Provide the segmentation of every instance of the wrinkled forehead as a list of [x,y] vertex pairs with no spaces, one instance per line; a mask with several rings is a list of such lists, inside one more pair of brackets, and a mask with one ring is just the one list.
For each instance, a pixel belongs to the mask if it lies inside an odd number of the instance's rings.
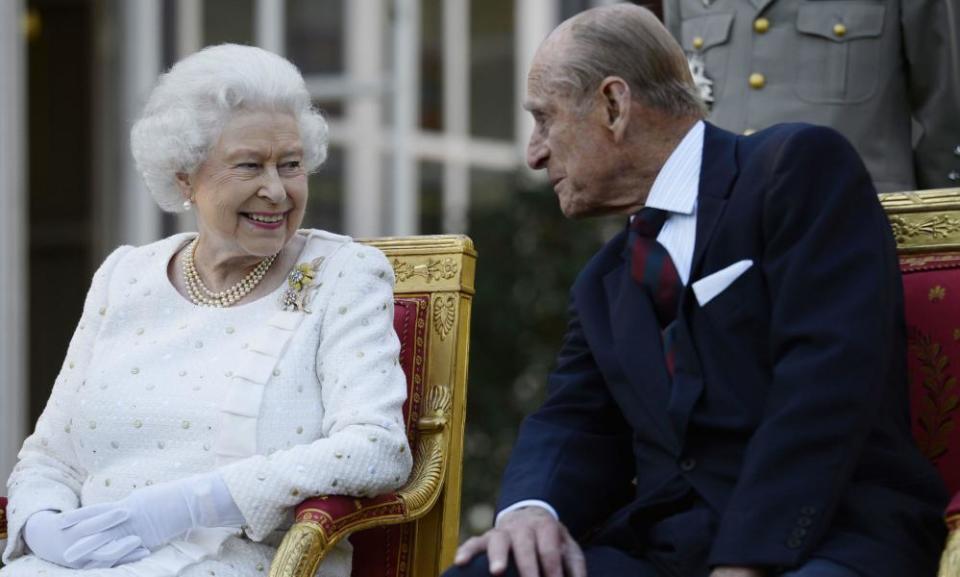
[[566,22],[551,32],[538,48],[530,64],[527,77],[527,93],[544,95],[556,86],[558,77],[561,73],[564,56],[570,45],[569,33]]

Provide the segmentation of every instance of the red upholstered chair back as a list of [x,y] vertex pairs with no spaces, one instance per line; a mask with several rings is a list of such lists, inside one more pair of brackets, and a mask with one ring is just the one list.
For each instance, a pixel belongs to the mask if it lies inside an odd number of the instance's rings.
[[921,450],[937,467],[951,494],[960,490],[960,428],[956,425],[960,414],[960,388],[957,381],[960,376],[960,251],[915,256],[907,255],[901,256],[908,340],[908,371],[910,382],[911,408],[911,420],[914,437]]
[[[404,414],[410,445],[415,447],[418,436],[416,424],[421,414],[426,365],[424,361],[428,336],[427,329],[427,313],[429,309],[429,297],[398,297],[394,302],[394,326],[401,343],[400,362],[407,378],[408,398],[404,406]],[[382,526],[356,532],[349,539],[354,548],[353,577],[402,577],[411,576],[408,552],[414,544],[414,522]]]
[[0,540],[5,540],[7,533],[6,511],[7,499],[4,497],[0,497]]
[[910,389],[910,411],[912,431],[918,446],[937,468],[948,490],[953,497],[944,514],[949,535],[941,557],[938,577],[960,577],[960,429],[957,425],[960,414],[960,389],[957,382],[960,375],[960,188],[880,194],[896,240],[902,274],[908,347],[908,370]]

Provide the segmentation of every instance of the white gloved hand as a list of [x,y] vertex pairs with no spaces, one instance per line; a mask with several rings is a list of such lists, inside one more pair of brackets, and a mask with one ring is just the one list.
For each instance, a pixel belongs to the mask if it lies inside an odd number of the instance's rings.
[[61,566],[78,569],[107,568],[141,559],[149,555],[149,551],[142,546],[140,538],[133,535],[115,537],[109,531],[127,519],[123,510],[114,510],[100,515],[96,515],[73,523],[65,521],[65,515],[53,510],[43,510],[30,515],[24,525],[23,538],[28,548],[38,557]]
[[135,490],[125,498],[119,501],[86,507],[65,514],[67,522],[79,523],[118,511],[125,517],[107,531],[115,539],[131,536],[139,538],[144,546],[153,550],[183,535],[192,529],[202,527],[241,527],[245,521],[220,475],[214,472],[190,477]]

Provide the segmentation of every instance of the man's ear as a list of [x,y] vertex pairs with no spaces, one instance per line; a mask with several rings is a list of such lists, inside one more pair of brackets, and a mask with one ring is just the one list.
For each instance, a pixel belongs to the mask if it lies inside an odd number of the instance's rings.
[[601,82],[600,91],[603,101],[605,117],[605,125],[611,132],[615,141],[619,142],[624,139],[630,118],[632,99],[630,88],[625,80],[616,76],[608,76]]
[[177,172],[175,176],[176,183],[180,193],[184,200],[192,200],[193,193],[192,191],[190,175],[183,172]]

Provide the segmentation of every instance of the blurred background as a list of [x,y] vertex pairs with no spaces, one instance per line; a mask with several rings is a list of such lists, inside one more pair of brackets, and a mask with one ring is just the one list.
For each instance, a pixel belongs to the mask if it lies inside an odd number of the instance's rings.
[[[118,244],[142,244],[193,226],[190,217],[166,216],[154,205],[135,172],[128,148],[128,132],[157,76],[182,57],[207,45],[230,42],[258,45],[285,56],[301,69],[316,103],[332,127],[329,159],[310,182],[311,199],[304,225],[363,237],[399,234],[464,233],[473,237],[480,255],[473,319],[462,521],[462,537],[490,526],[497,486],[522,416],[538,405],[565,326],[566,292],[583,263],[622,223],[618,221],[566,222],[548,185],[522,165],[531,123],[520,108],[527,65],[540,41],[560,21],[586,8],[612,2],[599,0],[0,0],[0,478],[7,479],[18,449],[44,406],[79,315],[90,279],[102,259]],[[655,0],[643,3],[660,13]]]

